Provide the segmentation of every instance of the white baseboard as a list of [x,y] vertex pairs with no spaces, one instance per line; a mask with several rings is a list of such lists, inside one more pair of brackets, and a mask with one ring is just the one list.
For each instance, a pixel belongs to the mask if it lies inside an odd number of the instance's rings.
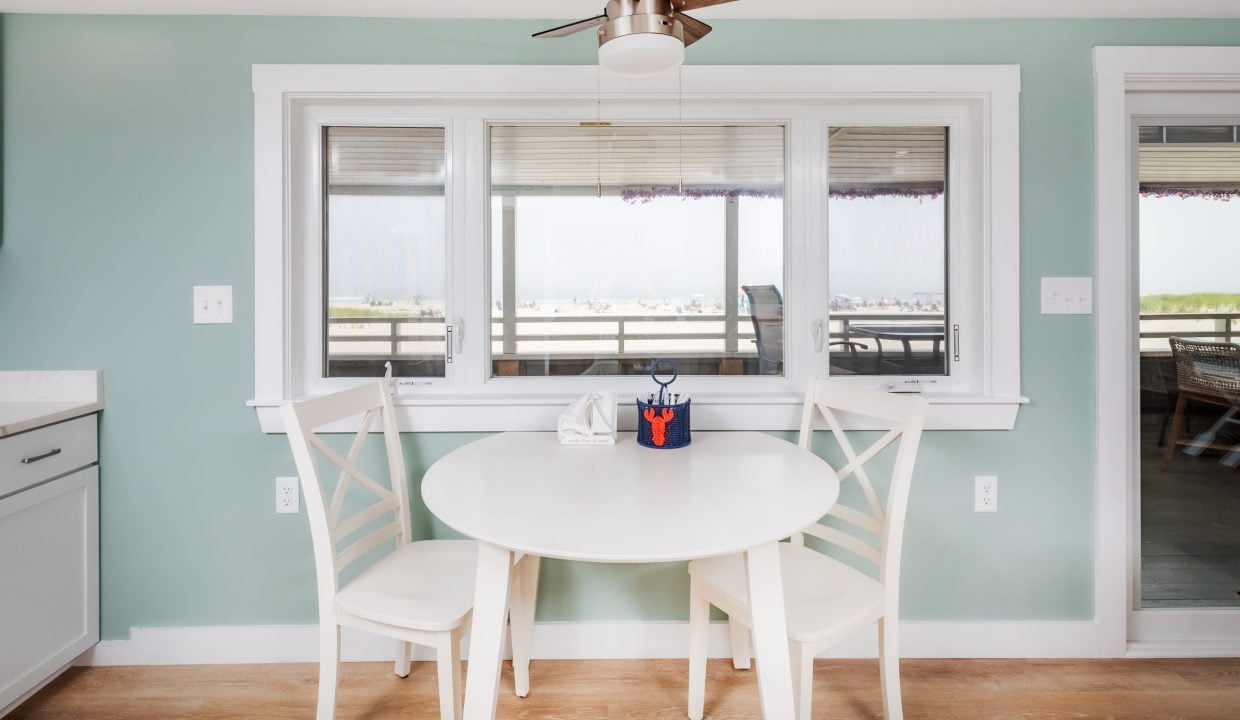
[[1132,642],[1128,644],[1126,657],[1133,658],[1231,658],[1240,657],[1240,638],[1207,643],[1189,641],[1181,642]]
[[[105,640],[76,660],[78,665],[135,665],[317,662],[317,626],[279,626],[132,628],[130,640]],[[901,624],[901,656],[907,658],[1086,658],[1099,656],[1099,629],[1095,621],[1049,621],[1045,622],[907,622]],[[688,624],[683,622],[548,622],[535,625],[533,655],[537,659],[632,659],[685,657],[688,644]],[[342,658],[347,661],[390,660],[394,654],[394,640],[346,628],[342,638]],[[876,658],[876,634],[871,627],[846,638],[820,656],[834,658]],[[709,642],[710,657],[730,657],[726,623],[712,623]],[[415,648],[415,659],[432,660],[434,655],[428,648]]]

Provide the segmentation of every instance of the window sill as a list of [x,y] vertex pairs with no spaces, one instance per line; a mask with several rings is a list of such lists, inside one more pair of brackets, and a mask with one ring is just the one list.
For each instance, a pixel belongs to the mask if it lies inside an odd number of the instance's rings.
[[[455,432],[554,431],[559,413],[576,397],[570,394],[540,395],[446,395],[420,396],[402,393],[395,401],[401,432]],[[797,395],[699,395],[694,398],[693,427],[698,430],[798,430],[804,397]],[[1020,406],[1030,402],[1026,397],[994,397],[940,393],[922,393],[931,403],[926,430],[1013,430]],[[286,432],[278,408],[288,401],[272,400],[251,400],[246,404],[256,409],[263,433],[278,434]],[[621,401],[619,408],[619,423],[621,431],[633,431],[636,424],[634,404]],[[359,419],[351,419],[328,427],[329,432],[357,432]],[[846,422],[848,429],[863,430],[880,428]]]

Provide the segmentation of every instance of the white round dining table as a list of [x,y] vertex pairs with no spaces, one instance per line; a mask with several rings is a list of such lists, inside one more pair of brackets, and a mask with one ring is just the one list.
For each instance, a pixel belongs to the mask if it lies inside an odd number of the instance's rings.
[[422,495],[429,510],[450,528],[480,541],[464,711],[464,720],[486,720],[494,717],[504,633],[510,602],[517,695],[526,696],[539,560],[544,557],[593,562],[632,563],[682,561],[745,552],[753,623],[753,644],[764,716],[769,720],[793,718],[794,710],[778,542],[821,519],[838,499],[839,483],[833,470],[820,458],[794,444],[757,432],[696,432],[690,445],[680,449],[650,449],[638,445],[633,433],[621,433],[614,446],[561,445],[555,433],[502,432],[462,447],[435,462],[423,478]]

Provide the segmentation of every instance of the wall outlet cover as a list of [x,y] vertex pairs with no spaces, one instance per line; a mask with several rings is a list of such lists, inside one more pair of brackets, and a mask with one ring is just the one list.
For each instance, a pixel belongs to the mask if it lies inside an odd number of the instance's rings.
[[276,513],[281,514],[296,514],[300,512],[299,479],[295,477],[276,477]]
[[997,476],[975,476],[975,512],[997,512]]

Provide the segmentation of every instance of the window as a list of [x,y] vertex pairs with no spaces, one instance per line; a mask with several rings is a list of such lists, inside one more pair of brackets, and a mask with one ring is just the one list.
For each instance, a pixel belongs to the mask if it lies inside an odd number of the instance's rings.
[[264,430],[279,431],[278,404],[380,378],[390,365],[404,430],[546,430],[573,396],[602,387],[618,392],[622,426],[634,422],[630,398],[649,389],[650,360],[669,356],[681,366],[680,389],[694,395],[696,429],[795,429],[807,379],[826,375],[870,387],[927,392],[933,399],[930,428],[1011,428],[1019,405],[1017,69],[1009,67],[685,67],[682,93],[674,76],[634,79],[599,74],[593,67],[255,66],[256,407]]
[[443,377],[445,368],[446,270],[444,128],[340,127],[325,127],[326,223],[324,237],[326,272],[324,361],[326,377],[382,377],[389,362],[395,375],[402,377]]
[[952,343],[948,335],[946,171],[948,128],[931,126],[909,127],[837,127],[828,129],[829,219],[830,366],[832,375],[885,375],[918,376],[949,375]]
[[783,375],[784,127],[779,125],[616,126],[580,125],[498,125],[490,127],[491,373],[496,377],[572,375],[646,375],[654,358],[673,358],[682,375]]

